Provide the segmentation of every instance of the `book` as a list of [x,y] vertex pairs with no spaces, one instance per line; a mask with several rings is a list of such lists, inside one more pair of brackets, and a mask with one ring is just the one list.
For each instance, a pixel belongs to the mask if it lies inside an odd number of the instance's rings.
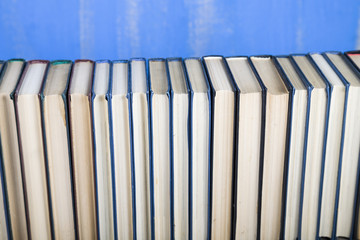
[[360,51],[332,52],[270,56],[206,56],[199,58],[134,58],[127,60],[58,60],[54,61],[11,59],[5,62],[0,61],[0,239],[124,239],[360,239],[360,168],[359,164],[360,150]]
[[283,206],[283,222],[282,237],[285,239],[296,239],[298,235],[300,198],[301,188],[302,167],[304,156],[304,147],[307,134],[306,127],[307,123],[308,103],[310,86],[303,80],[294,67],[291,60],[288,56],[277,56],[275,59],[276,65],[280,74],[286,79],[292,87],[290,92],[291,104],[289,112],[289,133],[290,137],[289,141],[287,170],[286,168],[284,172],[284,177],[286,183],[284,191],[286,195],[286,199]]
[[311,86],[311,90],[309,93],[309,99],[307,127],[308,132],[305,141],[304,157],[302,169],[302,177],[300,203],[299,232],[299,238],[310,239],[315,239],[318,235],[318,223],[321,183],[323,168],[323,158],[324,140],[326,135],[326,131],[328,100],[328,85],[314,63],[307,55],[292,55],[291,57],[298,71]]
[[150,94],[149,98],[150,120],[150,178],[151,208],[152,230],[152,238],[161,239],[169,239],[173,237],[173,217],[171,214],[171,180],[172,182],[170,171],[171,154],[170,135],[171,131],[170,120],[170,87],[166,69],[166,63],[164,59],[149,59],[149,74]]
[[231,237],[232,213],[233,209],[232,204],[232,193],[233,171],[235,155],[234,146],[235,139],[236,103],[237,90],[234,83],[224,58],[220,56],[205,56],[203,59],[204,67],[207,74],[211,89],[212,105],[211,114],[212,122],[211,126],[212,130],[211,143],[211,199],[210,205],[211,209],[210,216],[210,234],[209,238],[214,239],[228,239]]
[[281,214],[283,202],[283,175],[286,155],[287,141],[288,112],[289,104],[289,90],[283,81],[276,68],[271,57],[267,56],[252,56],[250,59],[265,88],[264,113],[265,114],[261,154],[262,155],[261,178],[261,185],[260,189],[261,193],[261,199],[259,203],[260,207],[260,221],[258,233],[261,238],[265,237],[271,239],[280,238],[281,220]]
[[94,76],[92,84],[92,97],[91,101],[92,111],[92,119],[94,144],[95,176],[97,214],[98,234],[99,238],[110,239],[114,239],[114,219],[113,196],[113,180],[111,155],[110,136],[109,113],[111,110],[108,104],[108,90],[111,83],[110,79],[111,73],[111,62],[104,60],[95,61],[94,72]]
[[[4,180],[4,174],[2,164],[0,164],[0,214],[0,238],[5,239],[10,237],[8,230],[9,232],[8,220],[7,215],[8,217],[8,210],[6,198],[6,192]],[[5,63],[4,61],[0,61],[0,76],[4,68]],[[0,138],[0,160],[2,163],[2,155],[1,140],[1,136]]]
[[[333,227],[332,237],[342,237],[351,238],[352,234],[352,223],[354,219],[353,214],[355,208],[354,203],[355,199],[355,195],[357,167],[352,167],[358,165],[359,148],[355,146],[360,146],[360,131],[355,129],[360,127],[358,123],[356,126],[356,119],[360,118],[355,114],[359,112],[356,108],[360,95],[360,82],[359,74],[346,58],[340,52],[326,52],[324,56],[337,74],[346,82],[345,87],[346,94],[342,135],[343,143],[340,155],[340,162],[338,171],[337,188],[337,193],[335,202],[334,229]],[[355,130],[350,133],[350,128]]]
[[329,97],[328,117],[327,121],[328,121],[327,128],[332,130],[328,130],[325,140],[324,150],[325,154],[324,158],[323,175],[321,194],[321,201],[319,231],[319,237],[326,237],[331,238],[332,234],[335,209],[336,189],[338,174],[338,167],[340,163],[340,154],[342,147],[342,135],[344,111],[346,107],[346,87],[347,83],[342,80],[330,66],[322,55],[317,53],[309,54],[319,68],[319,69],[326,78],[328,80],[330,89],[328,99]]
[[1,138],[2,160],[5,181],[4,182],[7,193],[8,210],[9,214],[10,235],[15,239],[27,239],[27,227],[25,206],[24,197],[20,158],[18,140],[18,132],[16,124],[16,119],[14,97],[15,90],[21,76],[23,69],[26,64],[23,59],[9,59],[4,66],[0,78],[0,132]]
[[44,60],[33,60],[28,62],[15,92],[15,96],[16,118],[18,131],[20,155],[24,186],[23,185],[29,238],[36,239],[48,239],[52,237],[51,229],[48,191],[48,183],[46,170],[47,168],[45,160],[44,151],[43,133],[41,117],[40,91],[48,69],[49,62]]
[[262,117],[262,87],[252,69],[247,57],[228,57],[226,60],[239,90],[238,107],[239,117],[237,125],[238,125],[237,156],[237,162],[235,182],[235,189],[236,193],[234,225],[235,227],[235,239],[254,239],[257,237],[258,207],[259,180],[261,135]]
[[132,169],[130,144],[129,111],[129,100],[127,95],[128,89],[128,70],[129,66],[128,61],[114,61],[112,71],[112,88],[109,94],[110,112],[112,116],[111,123],[113,144],[112,142],[113,153],[114,183],[115,201],[114,205],[116,209],[116,237],[122,239],[132,239],[134,235],[133,206],[134,205],[132,188],[133,188],[132,174],[131,167]]
[[[9,231],[8,220],[7,215],[8,217],[8,211],[6,199],[5,185],[4,183],[3,170],[1,164],[0,166],[0,188],[1,186],[0,191],[0,236],[2,239],[6,239],[10,238]],[[2,160],[2,156],[1,158],[2,153],[2,149],[0,147],[0,160]],[[1,143],[1,138],[0,140],[0,145]]]
[[69,125],[67,112],[67,100],[66,95],[70,73],[71,73],[72,62],[65,60],[58,60],[50,63],[49,69],[40,94],[41,99],[42,119],[45,149],[45,155],[48,166],[47,170],[49,178],[49,190],[52,220],[53,224],[54,237],[61,239],[75,239],[76,235],[75,228],[75,222],[72,181],[71,166],[70,139]]
[[76,218],[75,222],[77,230],[77,237],[81,239],[93,239],[98,236],[97,221],[97,215],[95,189],[95,182],[94,155],[92,126],[91,105],[91,89],[93,78],[94,61],[88,60],[76,60],[73,66],[69,85],[68,96],[68,105],[70,129],[71,149],[72,164],[74,184],[74,191]]
[[189,150],[190,154],[189,171],[189,235],[190,233],[189,239],[207,239],[209,231],[208,225],[209,221],[208,221],[210,213],[209,209],[210,191],[210,155],[211,113],[211,103],[210,88],[200,59],[196,58],[186,58],[184,62],[190,90],[190,131],[190,145]]
[[150,199],[150,162],[149,147],[150,143],[149,134],[149,111],[148,107],[149,99],[149,85],[147,77],[146,60],[142,58],[132,58],[129,63],[129,73],[128,94],[130,106],[129,108],[130,116],[130,136],[133,166],[132,170],[134,187],[133,192],[134,225],[134,235],[140,239],[151,239]]
[[189,160],[189,107],[190,98],[188,84],[185,75],[183,63],[181,58],[168,58],[166,60],[170,89],[170,94],[171,114],[170,119],[171,123],[171,143],[172,163],[171,170],[173,179],[171,189],[172,187],[173,206],[173,224],[174,232],[173,234],[175,239],[185,239],[189,237]]
[[360,64],[360,56],[358,51],[355,51],[346,53],[346,57],[340,54],[325,54],[328,58],[349,84],[348,90],[346,114],[343,137],[344,139],[342,157],[342,163],[338,185],[339,189],[336,231],[335,236],[353,238],[360,238],[360,229],[358,219],[354,218],[359,216],[359,209],[356,205],[356,193],[359,192],[358,187],[359,176],[360,136],[360,125],[358,119],[360,119],[360,105],[358,104],[360,101],[360,74],[359,70]]

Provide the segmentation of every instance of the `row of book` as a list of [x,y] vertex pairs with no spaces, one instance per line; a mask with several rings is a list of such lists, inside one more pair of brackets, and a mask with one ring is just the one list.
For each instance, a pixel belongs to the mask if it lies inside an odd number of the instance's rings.
[[281,239],[360,238],[358,199],[360,143],[360,51],[346,53],[332,52],[276,56],[238,56],[234,57],[206,56],[201,58],[135,59],[114,61],[64,60],[55,61],[11,59],[0,64],[0,171],[1,175],[0,208],[0,239]]

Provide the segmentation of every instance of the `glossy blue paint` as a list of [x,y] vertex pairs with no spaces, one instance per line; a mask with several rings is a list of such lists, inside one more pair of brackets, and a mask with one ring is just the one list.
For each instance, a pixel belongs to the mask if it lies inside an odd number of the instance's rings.
[[221,1],[209,0],[101,0],[30,0],[0,0],[0,59],[22,57],[28,59],[42,58],[47,59],[74,59],[79,58],[106,59],[117,59],[135,57],[170,57],[179,56],[184,57],[217,54],[225,55],[280,54],[315,51],[336,50],[341,51],[355,49],[358,42],[359,32],[360,0],[350,0],[232,0]]

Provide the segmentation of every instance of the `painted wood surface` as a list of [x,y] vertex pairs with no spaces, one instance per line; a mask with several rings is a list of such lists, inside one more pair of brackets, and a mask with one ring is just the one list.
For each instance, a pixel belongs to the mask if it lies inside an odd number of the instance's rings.
[[337,50],[351,50],[360,47],[360,0],[231,0],[181,0],[71,0],[0,0],[0,58],[5,59],[13,57],[56,59],[64,58],[69,59],[83,58],[102,59],[115,59],[139,56],[146,57],[200,56],[210,54],[232,55],[273,54],[283,54],[314,51]]

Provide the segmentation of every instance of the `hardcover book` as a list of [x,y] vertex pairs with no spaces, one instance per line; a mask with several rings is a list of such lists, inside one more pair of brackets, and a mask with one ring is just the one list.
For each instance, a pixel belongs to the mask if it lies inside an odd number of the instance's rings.
[[210,203],[211,211],[209,216],[210,224],[210,239],[218,239],[223,238],[228,240],[231,236],[232,218],[233,206],[232,208],[233,186],[233,173],[235,154],[234,150],[235,142],[235,132],[236,111],[237,107],[236,104],[237,90],[224,58],[220,56],[205,56],[203,59],[204,66],[209,80],[212,98],[211,119],[212,123],[211,144],[211,182]]
[[329,94],[328,121],[328,128],[325,140],[324,159],[323,174],[320,211],[319,236],[331,238],[332,234],[334,217],[335,212],[336,188],[338,176],[338,168],[341,163],[340,158],[341,160],[342,140],[343,140],[342,136],[344,109],[346,108],[347,88],[348,83],[339,77],[321,54],[314,53],[310,55],[328,81],[330,89]]
[[54,235],[55,238],[64,239],[75,239],[76,235],[75,228],[75,220],[73,196],[73,184],[71,170],[70,135],[69,128],[66,93],[68,89],[69,78],[71,72],[72,62],[64,60],[50,62],[49,70],[42,88],[41,95],[41,101],[42,119],[45,150],[45,155],[48,166],[47,170],[49,181],[49,193],[51,201],[51,212]]
[[132,166],[130,142],[129,111],[129,99],[127,94],[128,90],[128,75],[129,63],[126,61],[114,61],[112,71],[112,88],[109,92],[108,96],[110,113],[111,115],[111,135],[113,142],[110,144],[113,149],[113,163],[114,185],[115,198],[114,207],[116,210],[116,237],[122,239],[132,239],[135,233],[134,222],[134,196],[133,181]]
[[23,187],[23,181],[19,151],[18,136],[18,131],[16,123],[16,120],[14,96],[15,90],[20,78],[25,65],[26,65],[25,60],[21,59],[10,59],[4,64],[0,79],[0,129],[1,141],[2,157],[3,171],[5,180],[4,183],[7,193],[8,210],[10,230],[9,233],[15,239],[28,239],[25,205]]
[[283,223],[281,236],[285,239],[296,239],[298,235],[300,198],[301,188],[302,167],[304,158],[305,141],[307,134],[307,120],[309,101],[309,96],[310,87],[308,84],[296,70],[292,63],[291,59],[287,56],[277,56],[275,60],[278,71],[291,86],[290,96],[291,100],[291,104],[289,107],[289,135],[288,158],[287,166],[284,172],[284,178],[286,189],[284,189],[285,195],[285,200],[282,211]]
[[189,58],[184,60],[190,91],[191,100],[190,101],[190,144],[189,151],[190,155],[189,172],[189,239],[207,239],[209,231],[209,222],[210,206],[209,202],[210,198],[210,156],[211,114],[211,103],[210,88],[200,59],[196,58]]
[[166,60],[170,86],[171,122],[171,140],[172,164],[171,168],[173,189],[172,195],[173,201],[172,207],[174,235],[174,239],[185,239],[189,237],[189,160],[190,162],[189,155],[189,103],[190,99],[188,83],[185,75],[183,63],[181,58],[169,58]]
[[[346,52],[347,58],[342,59],[347,63],[343,67],[336,60],[336,56],[327,55],[336,67],[350,84],[348,91],[348,103],[346,113],[344,136],[343,156],[341,171],[340,186],[338,209],[336,231],[336,236],[348,236],[351,238],[360,238],[359,215],[359,198],[356,193],[360,192],[358,189],[359,183],[360,136],[360,125],[358,119],[360,119],[359,103],[360,101],[360,74],[359,70],[360,64],[360,51]],[[355,205],[357,197],[357,206]]]
[[114,219],[113,196],[113,176],[112,172],[113,166],[111,156],[110,133],[109,116],[111,116],[111,109],[109,109],[107,92],[110,84],[112,66],[110,61],[105,60],[95,61],[94,73],[94,77],[92,85],[92,102],[91,100],[92,111],[94,147],[95,170],[97,214],[98,234],[99,238],[110,239],[114,239]]
[[130,135],[132,165],[133,186],[133,211],[134,237],[141,239],[150,239],[151,237],[150,199],[150,155],[149,151],[150,145],[150,141],[149,134],[150,130],[149,125],[149,111],[148,107],[149,101],[149,85],[147,75],[146,60],[142,58],[135,58],[130,60],[129,65],[129,75],[128,92],[129,102],[130,124]]
[[[340,52],[329,52],[324,54],[324,56],[342,80],[347,83],[345,86],[346,90],[344,116],[342,134],[342,148],[340,151],[340,163],[338,169],[337,187],[334,216],[334,225],[332,233],[332,237],[341,237],[352,238],[352,228],[354,219],[355,201],[356,177],[358,166],[358,158],[360,148],[355,146],[360,146],[360,129],[357,129],[360,125],[356,123],[360,116],[358,116],[360,109],[356,109],[360,100],[360,75],[345,57]],[[350,131],[349,129],[353,129],[355,131]]]
[[287,136],[289,118],[288,117],[288,111],[290,98],[289,94],[290,90],[281,77],[276,68],[271,57],[267,56],[254,56],[249,58],[256,72],[260,78],[264,88],[264,100],[263,104],[264,112],[261,155],[262,159],[260,170],[261,178],[259,207],[260,221],[258,232],[260,238],[264,237],[272,239],[276,239],[280,238],[281,221],[281,216],[283,201],[283,177],[284,167],[286,162]]
[[0,239],[317,239],[360,239],[360,166],[360,51],[332,52],[271,56],[206,56],[199,58],[134,58],[127,60],[58,60],[54,61],[13,59],[0,63]]
[[[7,206],[6,197],[4,178],[4,172],[2,167],[0,163],[0,237],[4,239],[8,238],[9,234],[8,230],[9,230],[7,215],[8,215],[8,210]],[[0,76],[2,72],[4,67],[4,62],[0,60]],[[1,140],[1,136],[0,138],[0,161],[2,161],[2,155]]]
[[239,115],[238,121],[237,146],[236,173],[234,185],[234,190],[236,195],[234,203],[235,204],[234,223],[235,239],[253,239],[257,237],[258,208],[260,165],[261,140],[263,99],[263,90],[256,75],[254,73],[247,57],[228,57],[226,59],[239,91],[238,103],[237,103]]
[[321,200],[320,194],[323,171],[324,157],[324,144],[326,136],[328,113],[328,84],[317,68],[313,61],[306,55],[293,55],[291,57],[297,68],[304,78],[311,85],[311,90],[309,93],[309,104],[307,124],[307,135],[305,139],[304,159],[302,169],[302,177],[300,203],[299,234],[299,238],[312,239],[317,238],[318,234],[319,204]]
[[164,59],[149,59],[149,73],[150,95],[149,103],[150,113],[150,126],[151,130],[150,137],[150,186],[151,198],[152,238],[160,239],[169,239],[173,237],[173,217],[171,213],[171,204],[172,183],[171,174],[171,151],[170,136],[171,131],[170,116],[171,112],[170,95],[170,87],[166,69],[166,63]]
[[72,165],[74,181],[74,191],[76,218],[77,237],[81,239],[93,239],[98,236],[97,221],[97,213],[95,191],[95,179],[93,137],[92,128],[91,101],[91,89],[93,78],[94,61],[88,60],[76,60],[72,69],[68,93],[68,99],[71,147]]
[[22,166],[22,174],[24,186],[24,194],[29,238],[36,239],[49,239],[52,235],[49,206],[47,170],[44,151],[43,132],[41,118],[41,101],[40,94],[42,86],[48,70],[49,61],[41,60],[33,60],[28,62],[15,92],[15,107],[17,124],[21,164]]

